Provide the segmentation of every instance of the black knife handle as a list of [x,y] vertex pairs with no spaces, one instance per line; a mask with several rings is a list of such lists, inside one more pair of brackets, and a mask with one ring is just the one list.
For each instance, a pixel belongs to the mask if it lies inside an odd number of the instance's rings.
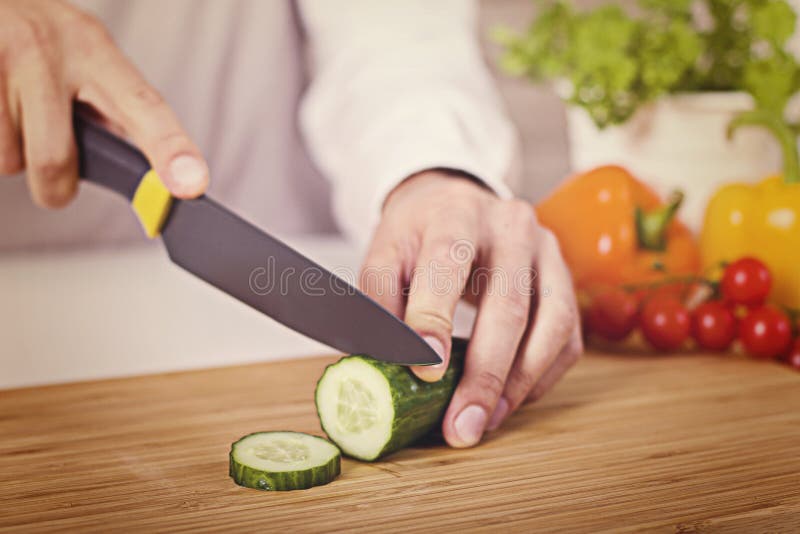
[[81,111],[77,109],[73,115],[75,138],[77,146],[79,162],[79,175],[86,180],[106,187],[120,194],[128,200],[132,200],[141,179],[150,168],[149,162],[139,150],[94,122]]

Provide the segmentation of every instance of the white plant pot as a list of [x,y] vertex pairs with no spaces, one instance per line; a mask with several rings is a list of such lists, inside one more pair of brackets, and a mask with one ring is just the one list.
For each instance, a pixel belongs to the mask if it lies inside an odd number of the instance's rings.
[[567,113],[571,166],[576,173],[606,164],[617,164],[625,167],[637,177],[650,185],[663,197],[677,188],[686,194],[679,216],[696,234],[701,229],[708,200],[721,185],[734,181],[751,182],[757,181],[781,168],[781,157],[778,144],[767,132],[759,128],[741,128],[732,140],[726,138],[726,126],[737,113],[752,108],[752,99],[748,94],[736,92],[688,93],[666,97],[641,109],[625,124],[600,130],[581,107],[569,106]]

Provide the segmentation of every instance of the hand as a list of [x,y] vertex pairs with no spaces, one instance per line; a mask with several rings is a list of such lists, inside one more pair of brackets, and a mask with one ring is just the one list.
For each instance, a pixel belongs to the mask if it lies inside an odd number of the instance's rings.
[[115,45],[107,32],[97,20],[59,0],[0,0],[0,146],[0,175],[10,175],[26,169],[30,192],[34,202],[43,207],[61,207],[75,195],[78,177],[77,159],[72,127],[72,104],[76,100],[89,104],[112,131],[127,136],[144,152],[171,192],[178,197],[194,197],[202,193],[208,185],[208,169],[198,149],[191,141],[166,103]]
[[[361,279],[364,290],[393,313],[401,317],[437,351],[445,362],[437,366],[412,368],[421,379],[432,382],[441,378],[448,364],[451,347],[452,320],[457,302],[464,296],[478,305],[478,316],[467,352],[463,376],[443,420],[443,436],[452,447],[469,447],[479,442],[485,430],[494,430],[527,399],[538,399],[575,363],[583,350],[577,306],[571,279],[553,234],[538,224],[532,206],[520,200],[503,201],[477,183],[445,172],[430,171],[408,178],[391,193],[385,204],[383,214],[367,255]],[[386,289],[391,286],[408,289],[406,298],[400,291]],[[389,272],[394,278],[387,287],[384,275]]]

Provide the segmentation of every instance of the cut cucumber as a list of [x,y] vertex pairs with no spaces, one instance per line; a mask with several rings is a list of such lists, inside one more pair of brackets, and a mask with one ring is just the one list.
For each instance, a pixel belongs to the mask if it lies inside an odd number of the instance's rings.
[[237,484],[254,489],[281,491],[285,490],[304,489],[329,483],[340,473],[341,455],[339,449],[327,440],[316,436],[297,432],[275,431],[250,434],[233,443],[230,454],[230,475]]
[[365,356],[356,355],[345,357],[326,368],[316,387],[315,400],[322,427],[330,438],[345,454],[361,460],[372,461],[410,445],[439,425],[460,377],[467,341],[454,338],[450,365],[443,379],[435,383],[424,382],[415,377],[408,368],[384,363]]

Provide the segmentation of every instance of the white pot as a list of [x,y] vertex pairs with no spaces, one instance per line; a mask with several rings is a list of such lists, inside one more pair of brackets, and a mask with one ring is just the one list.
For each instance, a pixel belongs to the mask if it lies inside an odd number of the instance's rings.
[[754,182],[781,169],[781,157],[778,144],[767,132],[759,128],[742,128],[730,142],[726,136],[727,124],[737,113],[752,108],[752,99],[748,94],[736,92],[688,93],[666,97],[641,109],[625,124],[599,130],[583,108],[569,106],[567,113],[571,165],[574,172],[583,171],[605,164],[617,164],[625,167],[664,196],[677,188],[687,194],[679,216],[695,233],[701,229],[706,205],[710,197],[723,184],[735,181]]

